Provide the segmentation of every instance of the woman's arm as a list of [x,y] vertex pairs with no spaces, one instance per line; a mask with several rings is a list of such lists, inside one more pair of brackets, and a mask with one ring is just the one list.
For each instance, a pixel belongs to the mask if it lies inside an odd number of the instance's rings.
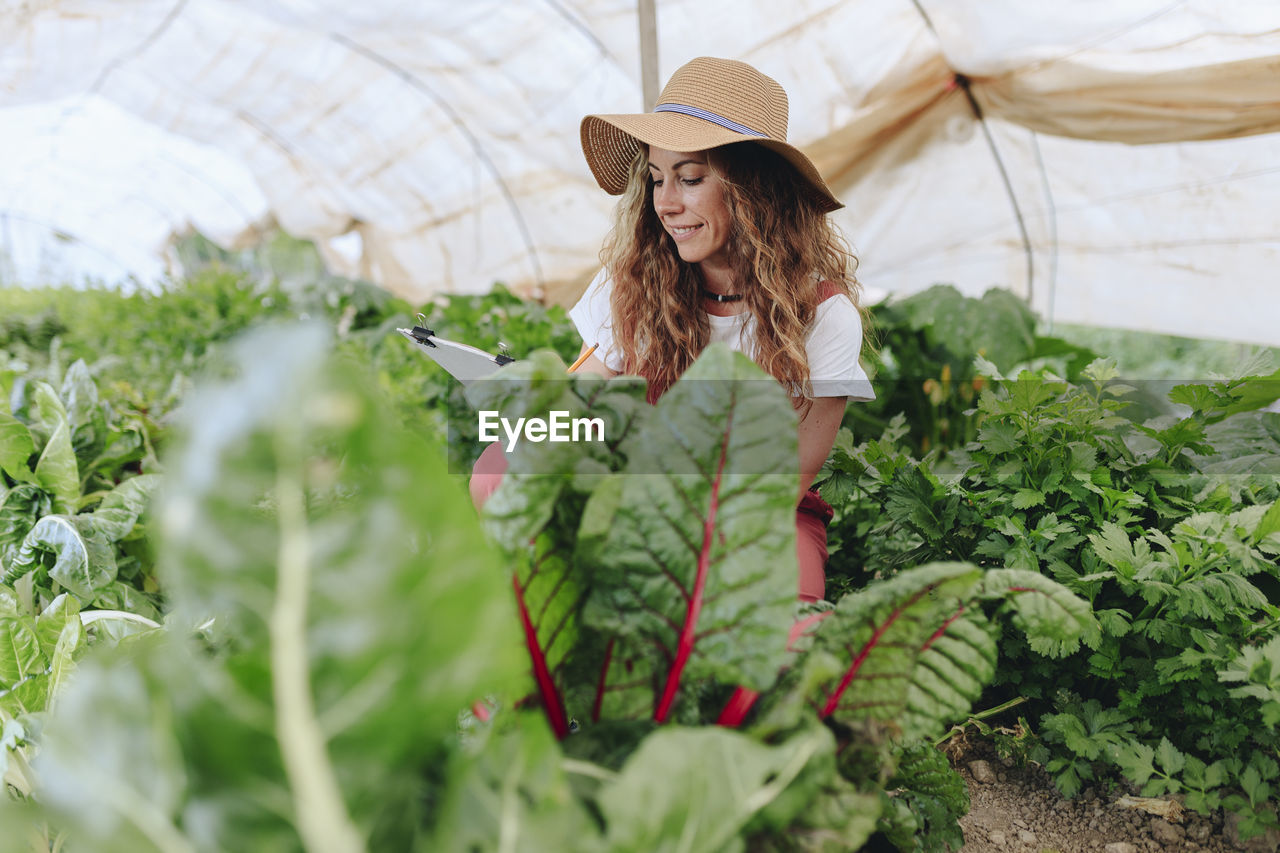
[[[607,378],[618,375],[618,372],[610,369],[593,353],[579,366],[577,372],[590,372]],[[582,348],[579,354],[579,358],[591,349],[591,345],[584,343]]]
[[812,405],[800,422],[798,436],[800,467],[800,497],[810,487],[828,456],[841,424],[848,397],[815,397]]

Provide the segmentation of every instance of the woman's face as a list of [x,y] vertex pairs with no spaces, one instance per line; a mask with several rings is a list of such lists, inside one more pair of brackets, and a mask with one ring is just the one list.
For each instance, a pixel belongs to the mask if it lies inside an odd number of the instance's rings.
[[674,241],[680,256],[687,263],[708,263],[718,266],[728,266],[726,251],[732,220],[724,195],[724,185],[711,168],[705,152],[674,152],[650,146],[649,153],[649,170],[654,183],[653,196],[654,209],[664,228]]

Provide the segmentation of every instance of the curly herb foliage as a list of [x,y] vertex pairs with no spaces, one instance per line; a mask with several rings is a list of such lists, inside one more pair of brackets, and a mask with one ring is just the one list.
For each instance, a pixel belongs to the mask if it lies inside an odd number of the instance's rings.
[[[1233,787],[1257,792],[1270,779],[1268,768],[1234,762],[1233,756],[1279,749],[1267,688],[1269,673],[1261,653],[1280,626],[1280,508],[1275,470],[1264,462],[1280,448],[1275,414],[1254,411],[1278,396],[1277,374],[1176,387],[1170,399],[1191,408],[1187,414],[1137,424],[1121,415],[1128,389],[1113,382],[1114,368],[1099,360],[1086,369],[1084,385],[1028,373],[1006,380],[989,362],[978,365],[994,380],[980,397],[978,438],[942,465],[936,456],[917,462],[887,439],[854,447],[846,435],[838,443],[824,492],[862,511],[873,503],[883,507],[879,525],[841,526],[844,548],[857,549],[867,573],[891,574],[923,559],[969,559],[982,566],[1019,568],[1057,581],[1090,604],[1103,630],[1083,649],[1058,662],[1045,660],[1017,633],[1001,637],[997,700],[1019,693],[1036,701],[1040,730],[1052,754],[1049,765],[1064,793],[1073,793],[1105,763],[1147,789],[1191,793],[1192,807],[1215,808]],[[1227,805],[1244,810],[1253,824],[1265,819],[1252,798],[1235,794]]]
[[[1099,631],[1086,605],[1055,582],[1027,570],[981,571],[969,563],[943,562],[913,568],[843,598],[832,609],[807,612],[795,602],[795,413],[781,389],[743,356],[713,345],[655,407],[643,404],[643,386],[633,380],[565,375],[561,359],[543,352],[470,389],[473,404],[518,417],[558,410],[605,419],[605,443],[569,445],[519,443],[509,457],[509,473],[486,507],[487,528],[508,553],[511,583],[529,656],[530,689],[569,754],[627,776],[642,762],[654,762],[642,783],[645,801],[679,804],[664,832],[693,834],[712,850],[739,836],[761,850],[822,849],[825,842],[856,850],[874,832],[882,810],[893,810],[884,827],[904,849],[945,849],[960,843],[955,820],[965,807],[945,775],[920,751],[950,723],[962,719],[995,670],[998,625],[1026,632],[1034,649],[1050,655],[1067,655]],[[625,804],[579,780],[614,839],[615,825],[641,832],[616,811]],[[749,792],[732,810],[691,791],[733,788]],[[754,756],[780,762],[770,775],[757,775]],[[730,767],[702,750],[743,756]],[[668,740],[685,746],[656,752]],[[666,849],[656,836],[646,849]]]
[[970,411],[986,380],[974,366],[975,356],[982,356],[1006,372],[1027,364],[1052,364],[1073,379],[1096,355],[1088,349],[1036,332],[1036,318],[1023,301],[1003,288],[992,288],[979,298],[967,297],[950,285],[936,285],[924,291],[872,307],[874,326],[869,330],[874,344],[865,353],[876,381],[877,400],[850,407],[844,421],[856,435],[880,436],[895,415],[905,415],[901,428],[907,431],[895,437],[918,452],[962,446],[974,438],[978,420]]

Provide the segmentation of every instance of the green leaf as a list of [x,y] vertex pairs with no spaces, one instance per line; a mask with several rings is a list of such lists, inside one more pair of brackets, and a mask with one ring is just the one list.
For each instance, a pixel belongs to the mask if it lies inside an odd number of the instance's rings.
[[997,596],[1005,598],[1013,612],[1012,623],[1025,633],[1032,649],[1040,654],[1057,658],[1065,657],[1079,649],[1081,642],[1096,649],[1101,641],[1101,629],[1088,603],[1072,594],[1066,587],[1036,572],[1013,569],[991,569],[985,575],[983,581],[983,597]]
[[1013,424],[997,422],[986,423],[979,431],[978,438],[990,453],[997,454],[1009,452],[1016,449],[1020,444],[1017,428]]
[[974,370],[977,375],[984,376],[999,381],[1005,378],[997,366],[979,354],[974,357]]
[[953,614],[927,639],[916,660],[909,679],[906,706],[901,717],[902,737],[906,739],[937,736],[947,723],[963,719],[970,713],[972,704],[995,675],[997,658],[996,631],[978,608],[964,607]]
[[[942,665],[938,673],[925,666],[917,673],[917,660],[930,646],[930,639],[944,635],[950,619],[961,609],[981,579],[981,571],[967,563],[936,563],[908,570],[890,579],[845,596],[816,630],[811,654],[835,655],[844,663],[839,677],[823,684],[819,695],[812,697],[823,717],[832,716],[846,725],[863,720],[898,723],[908,700],[914,676],[944,679],[955,691],[966,693],[964,685],[972,678],[972,665],[958,666],[939,654],[933,662]],[[934,723],[949,723],[941,707],[933,712]],[[918,715],[928,712],[924,706],[913,707],[917,726],[924,726]],[[981,645],[969,650],[981,654]]]
[[898,765],[894,775],[887,784],[910,809],[915,819],[910,822],[911,832],[894,831],[897,827],[889,826],[882,820],[881,827],[900,850],[960,850],[964,844],[964,836],[958,822],[969,810],[970,800],[964,780],[951,766],[947,758],[929,743],[914,743],[898,749]]
[[[27,407],[28,423],[33,429],[33,433],[45,436],[51,435],[58,425],[67,421],[66,408],[53,387],[45,381],[34,381],[29,384],[26,396],[28,403]],[[14,414],[21,417],[21,413],[15,407]]]
[[55,512],[70,513],[75,511],[80,492],[79,474],[75,454],[72,447],[70,429],[64,419],[58,423],[41,453],[34,472],[37,482],[52,495]]
[[126,480],[106,495],[92,514],[94,527],[107,540],[113,542],[120,540],[131,532],[161,480],[160,475],[139,475]]
[[1032,489],[1019,489],[1015,494],[1011,502],[1014,508],[1019,509],[1025,509],[1043,504],[1045,497],[1042,492]]
[[9,688],[0,687],[0,710],[14,717],[35,713],[45,710],[48,704],[50,679],[47,673],[41,671],[33,674]]
[[1136,741],[1130,741],[1115,751],[1114,756],[1115,761],[1127,778],[1140,787],[1144,786],[1155,772],[1154,765],[1155,753],[1154,748]]
[[40,614],[36,620],[36,633],[42,652],[47,658],[51,658],[66,625],[72,622],[79,623],[80,603],[75,597],[67,593],[61,593]]
[[7,564],[32,528],[40,518],[52,512],[52,502],[48,493],[38,486],[23,483],[10,490],[0,498],[0,563],[6,564],[4,568],[7,578],[9,571]]
[[602,849],[604,840],[588,812],[571,788],[570,773],[594,782],[598,776],[613,776],[607,769],[577,761],[568,773],[560,749],[544,722],[529,714],[520,714],[497,724],[482,743],[452,758],[447,772],[448,784],[437,809],[436,826],[429,843],[416,849],[447,851],[592,851]]
[[1260,542],[1272,534],[1280,532],[1280,500],[1272,503],[1258,523],[1253,532],[1253,538],[1255,542]]
[[733,731],[714,727],[690,729],[667,726],[647,736],[616,778],[602,786],[597,802],[607,824],[609,851],[665,851],[734,849],[731,844],[751,817],[777,800],[811,763],[833,755],[835,744],[832,734],[822,727],[812,727],[773,747]]
[[71,431],[72,446],[78,459],[85,467],[100,455],[107,444],[109,432],[104,411],[99,401],[98,390],[83,359],[78,359],[66,370],[60,392],[60,398],[65,402],[67,421]]
[[1114,379],[1119,375],[1116,360],[1110,357],[1100,357],[1089,363],[1082,371],[1083,376],[1096,382],[1104,382]]
[[8,414],[0,412],[0,469],[14,480],[20,482],[32,483],[36,482],[35,474],[29,466],[29,458],[35,451],[35,445],[29,430],[26,426]]
[[1139,561],[1132,542],[1123,528],[1113,522],[1107,521],[1102,524],[1101,532],[1089,535],[1089,540],[1092,544],[1097,555],[1109,565],[1118,568],[1125,567],[1134,568]]
[[796,456],[794,412],[782,388],[745,357],[722,346],[711,346],[661,400],[623,449],[628,460],[618,493],[593,496],[583,516],[592,526],[582,534],[576,559],[594,567],[593,586],[583,618],[601,632],[627,637],[661,662],[662,674],[654,701],[656,721],[667,720],[684,682],[713,679],[759,690],[772,684],[786,657],[786,636],[793,619],[796,578],[794,513]]
[[1185,756],[1174,747],[1167,737],[1163,737],[1155,754],[1164,772],[1169,775],[1180,772],[1185,765]]
[[[564,363],[553,353],[541,351],[490,378],[470,385],[467,396],[481,410],[498,411],[503,418],[546,417],[553,411],[564,412],[566,418],[599,417],[604,423],[604,442],[543,444],[521,441],[507,457],[509,467],[500,487],[487,501],[484,514],[487,529],[508,552],[516,601],[526,628],[526,642],[538,690],[556,735],[563,738],[569,731],[565,695],[576,686],[565,675],[569,655],[579,643],[580,615],[588,591],[590,567],[574,554],[586,492],[603,493],[610,485],[600,480],[617,461],[618,445],[632,432],[639,414],[646,409],[642,384],[630,379],[607,383],[591,375],[566,377]],[[573,710],[583,718],[598,711],[593,682],[583,705]],[[608,654],[594,668],[608,667]],[[592,651],[603,654],[607,640]]]
[[83,644],[84,630],[78,614],[69,618],[64,624],[53,649],[49,656],[49,697],[57,696],[63,684],[75,667],[75,659]]
[[0,617],[0,689],[11,689],[29,677],[44,670],[46,666],[46,660],[40,649],[40,644],[33,626],[26,620],[4,617]]
[[12,560],[11,571],[18,576],[34,570],[41,562],[44,554],[52,555],[52,563],[48,568],[49,576],[79,598],[82,604],[92,602],[96,597],[98,592],[115,580],[117,569],[114,550],[108,542],[94,530],[91,519],[81,516],[50,515],[40,519],[28,534]]

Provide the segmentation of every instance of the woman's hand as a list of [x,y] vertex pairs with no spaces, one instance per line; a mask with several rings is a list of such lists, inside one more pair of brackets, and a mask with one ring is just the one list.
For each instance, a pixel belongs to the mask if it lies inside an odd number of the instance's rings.
[[820,397],[814,399],[812,405],[799,423],[798,439],[800,466],[800,498],[808,490],[828,457],[841,424],[848,397]]

